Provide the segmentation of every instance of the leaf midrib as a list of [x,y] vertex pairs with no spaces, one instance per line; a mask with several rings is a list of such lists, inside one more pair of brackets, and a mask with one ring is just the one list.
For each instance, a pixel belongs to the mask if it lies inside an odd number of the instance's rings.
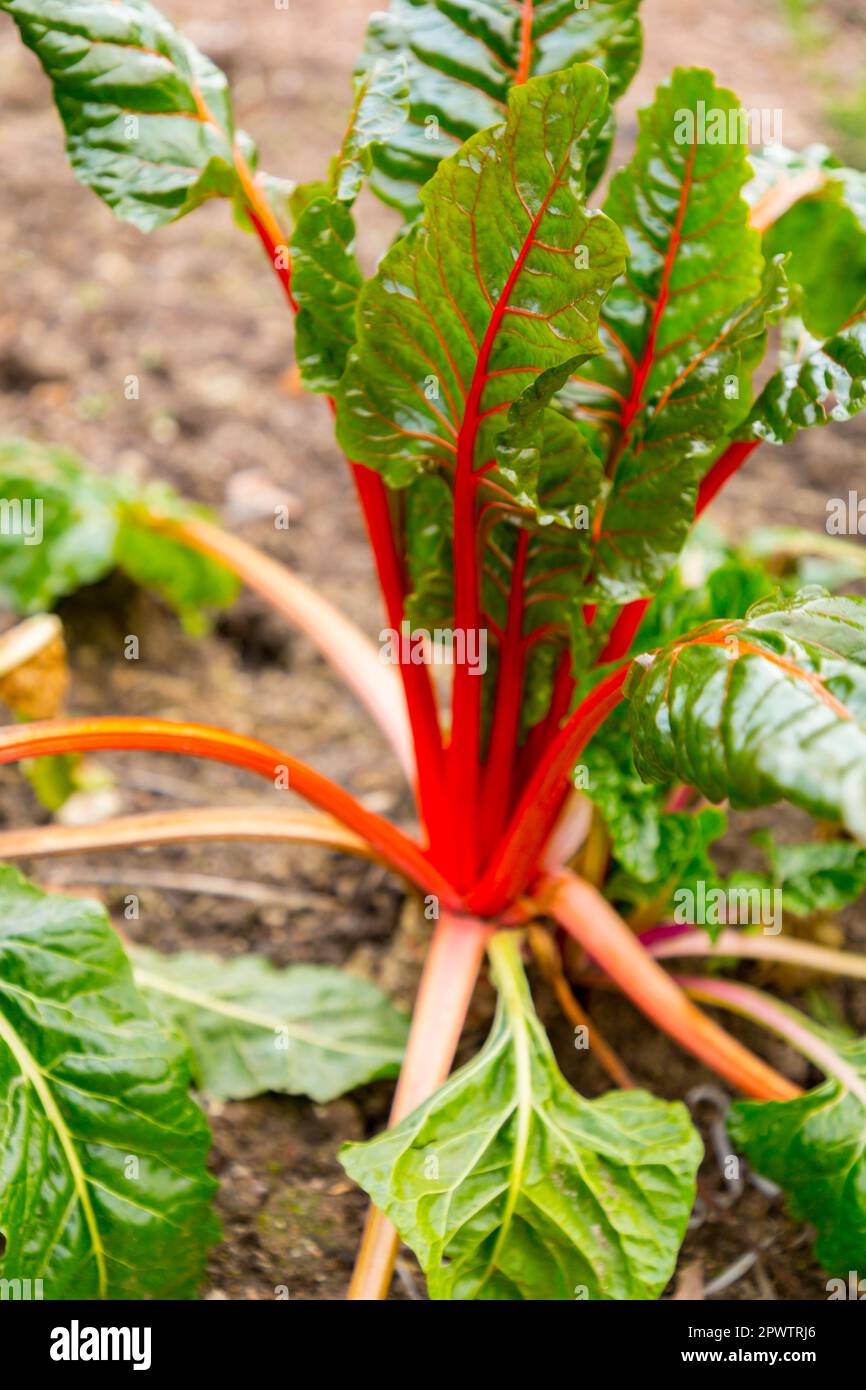
[[532,1120],[533,1104],[529,1028],[521,998],[520,989],[514,973],[515,946],[511,940],[491,945],[491,953],[496,955],[500,987],[504,1006],[509,1019],[515,1070],[515,1100],[516,1131],[506,1200],[496,1241],[487,1266],[482,1275],[478,1287],[480,1291],[497,1267],[502,1249],[508,1238],[522,1187],[526,1166]]
[[167,995],[206,1011],[245,1023],[262,1031],[270,1029],[282,1029],[299,1041],[315,1048],[321,1052],[330,1052],[363,1058],[381,1058],[385,1048],[369,1048],[362,1045],[354,1046],[347,1043],[326,1042],[313,1030],[275,1015],[255,1012],[240,1005],[233,1004],[206,993],[169,981],[158,975],[134,965],[135,980],[144,988]]
[[55,1130],[67,1161],[74,1189],[83,1211],[97,1266],[99,1297],[105,1298],[107,1290],[107,1274],[103,1244],[93,1208],[86,1177],[71,1134],[39,1064],[4,1014],[0,1011],[0,1038],[7,1046],[25,1079],[35,1090],[47,1119]]

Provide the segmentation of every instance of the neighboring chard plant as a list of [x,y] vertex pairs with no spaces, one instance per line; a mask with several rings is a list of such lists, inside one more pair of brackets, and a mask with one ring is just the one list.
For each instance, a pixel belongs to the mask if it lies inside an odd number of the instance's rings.
[[[380,649],[276,562],[208,522],[150,505],[137,521],[222,563],[308,634],[379,723],[416,794],[417,833],[390,823],[286,751],[215,727],[138,718],[65,719],[0,730],[0,760],[93,749],[147,749],[217,759],[289,785],[315,812],[213,808],[0,835],[4,857],[222,837],[303,841],[377,859],[424,899],[432,933],[387,1133],[341,1151],[345,1169],[374,1199],[349,1296],[384,1298],[399,1238],[415,1251],[434,1299],[655,1299],[671,1278],[694,1198],[701,1142],[684,1106],[641,1091],[573,993],[581,981],[617,989],[734,1091],[733,1142],[818,1230],[817,1256],[836,1274],[866,1258],[866,1046],[727,975],[672,974],[663,963],[678,956],[770,961],[862,980],[866,958],[707,916],[708,931],[672,920],[679,890],[721,885],[710,851],[726,825],[719,803],[748,808],[785,800],[833,826],[810,844],[766,847],[769,869],[734,888],[779,887],[792,917],[844,906],[866,883],[866,601],[821,588],[863,575],[856,547],[787,531],[735,548],[689,537],[695,520],[756,448],[857,413],[866,400],[864,277],[841,274],[842,256],[864,257],[862,178],[819,153],[749,158],[737,100],[702,69],[677,70],[641,117],[635,152],[592,205],[614,135],[611,105],[632,79],[641,46],[637,1],[401,0],[371,23],[346,136],[324,179],[296,189],[256,171],[255,147],[235,129],[226,79],[144,0],[0,0],[50,77],[75,173],[121,216],[147,231],[221,196],[260,237],[297,319],[297,361],[306,386],[328,397],[370,538],[387,618]],[[28,1118],[43,1137],[44,1165],[60,1172],[51,1211],[7,1159],[0,1168],[0,1224],[8,1237],[4,1273],[57,1269],[78,1250],[93,1290],[124,1292],[121,1154],[147,1150],[146,1131],[115,1137],[81,1097],[81,1075],[93,1075],[91,1027],[126,1119],[176,1133],[180,1156],[148,1149],[146,1208],[167,1212],[158,1188],[172,1171],[172,1234],[160,1229],[168,1292],[182,1287],[212,1232],[202,1215],[201,1123],[190,1116],[175,1054],[145,1013],[105,921],[8,878],[0,1007],[2,1149]],[[131,949],[141,991],[190,1037],[199,1084],[226,1097],[269,1087],[325,1097],[396,1067],[404,1023],[363,983],[281,976],[262,964],[156,958]],[[529,948],[618,1089],[587,1101],[561,1075],[523,975]],[[805,1093],[704,1013],[695,1000],[748,1016],[801,1051],[827,1079]],[[408,224],[366,283],[353,254],[353,203],[364,179]],[[486,955],[500,1003],[487,1045],[449,1078],[469,1002]],[[59,1008],[75,993],[75,1036],[59,1031]],[[104,1038],[124,1035],[122,1076]],[[280,1026],[288,1032],[285,1058],[268,1051]],[[127,1074],[143,1046],[148,1076]],[[162,1076],[176,1099],[168,1127]]]

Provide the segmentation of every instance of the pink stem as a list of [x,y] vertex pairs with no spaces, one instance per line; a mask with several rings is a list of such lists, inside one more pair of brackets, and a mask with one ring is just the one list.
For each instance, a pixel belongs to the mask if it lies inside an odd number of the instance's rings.
[[713,942],[705,931],[693,931],[685,927],[654,927],[641,935],[641,941],[655,959],[696,956],[731,957],[766,960],[795,965],[834,975],[866,979],[866,955],[838,951],[787,937],[777,937],[731,930],[723,930]]
[[782,1038],[829,1076],[835,1078],[866,1106],[866,1084],[835,1050],[816,1033],[802,1015],[750,987],[724,980],[687,976],[677,978],[677,982],[690,996],[732,1011],[761,1024]]

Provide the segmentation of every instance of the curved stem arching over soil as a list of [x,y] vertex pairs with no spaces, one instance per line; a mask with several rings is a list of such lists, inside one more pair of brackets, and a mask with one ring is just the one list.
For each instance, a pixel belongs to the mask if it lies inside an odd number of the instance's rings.
[[131,815],[91,825],[50,825],[0,832],[0,860],[71,855],[107,849],[147,847],[162,844],[240,839],[317,845],[371,859],[376,858],[369,843],[329,816],[300,811],[284,811],[241,805],[236,807],[210,807]]
[[594,887],[570,873],[564,872],[543,878],[536,892],[537,904],[574,937],[632,1001],[666,1033],[745,1094],[759,1099],[787,1100],[799,1095],[799,1089],[740,1044],[690,1002],[679,985],[660,967],[602,895]]
[[[416,1000],[408,1043],[388,1124],[395,1126],[433,1093],[449,1074],[486,947],[494,929],[492,924],[446,912],[442,913],[431,942]],[[348,1295],[350,1300],[381,1300],[387,1297],[400,1238],[383,1213],[371,1206]]]
[[803,1016],[754,988],[722,979],[695,977],[678,977],[678,983],[689,995],[709,1004],[729,1010],[760,1024],[783,1039],[830,1077],[838,1081],[866,1107],[866,1083],[835,1049],[813,1030]]
[[307,765],[265,742],[204,725],[147,719],[109,718],[55,720],[0,729],[0,763],[49,754],[103,750],[151,750],[201,757],[248,769],[278,786],[287,781],[288,789],[330,814],[369,843],[387,863],[427,893],[437,894],[446,906],[459,906],[459,899],[454,889],[433,866],[423,849],[386,820],[364,808],[354,797]]
[[[793,965],[827,974],[866,979],[866,955],[840,951],[790,937],[767,936],[728,929],[722,932],[712,941],[705,931],[684,931],[676,935],[645,943],[647,951],[656,959],[696,956],[740,957]],[[0,853],[2,853],[2,837],[0,837]]]

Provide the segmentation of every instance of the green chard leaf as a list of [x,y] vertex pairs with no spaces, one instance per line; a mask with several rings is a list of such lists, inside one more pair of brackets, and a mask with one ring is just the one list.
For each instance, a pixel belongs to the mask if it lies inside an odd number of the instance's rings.
[[790,600],[772,599],[755,606],[744,620],[709,624],[650,657],[637,659],[626,684],[637,770],[648,781],[679,779],[717,802],[729,797],[734,807],[759,806],[784,798],[818,816],[841,821],[853,835],[866,840],[866,600],[806,589]]
[[0,605],[24,615],[52,608],[60,598],[104,577],[113,567],[118,525],[116,508],[110,484],[85,469],[79,457],[65,448],[40,446],[23,440],[0,441],[0,508],[9,521],[0,531]]
[[300,187],[292,197],[297,220],[292,237],[292,289],[298,305],[295,332],[295,355],[304,385],[312,392],[334,393],[343,372],[349,350],[355,340],[355,312],[363,277],[355,255],[355,225],[351,209],[372,166],[373,149],[393,139],[409,115],[405,56],[399,54],[380,57],[355,79],[355,101],[340,151],[332,160],[327,181]]
[[210,1139],[205,1118],[188,1095],[189,1077],[185,1046],[156,1023],[133,984],[130,966],[102,908],[92,902],[45,894],[6,865],[0,869],[0,1230],[6,1238],[0,1269],[4,1279],[42,1279],[46,1299],[143,1298],[193,1298],[209,1251],[220,1231],[209,1205],[216,1184],[205,1165]]
[[816,1256],[830,1273],[846,1276],[850,1269],[862,1269],[866,1248],[866,1041],[840,1042],[826,1035],[844,1063],[857,1075],[857,1093],[834,1078],[794,1100],[782,1102],[735,1101],[727,1120],[732,1142],[745,1153],[754,1169],[785,1189],[793,1219],[810,1222],[817,1230]]
[[181,500],[164,484],[140,488],[124,477],[103,478],[89,471],[78,455],[60,448],[16,440],[0,442],[0,511],[10,518],[0,537],[0,604],[22,614],[50,609],[63,597],[100,580],[118,566],[140,585],[154,589],[176,610],[189,631],[201,631],[206,627],[205,610],[230,604],[237,593],[237,581],[225,567],[147,524],[153,511],[176,518],[204,514],[204,510]]
[[[681,549],[694,516],[698,484],[722,442],[748,411],[752,373],[764,354],[768,324],[777,318],[787,302],[782,262],[764,264],[759,234],[747,226],[748,208],[740,192],[752,175],[739,129],[739,105],[732,93],[715,86],[711,73],[697,69],[678,69],[641,116],[637,151],[630,165],[615,175],[604,209],[625,232],[630,252],[628,271],[606,299],[600,329],[607,352],[579,369],[565,396],[605,465],[610,491],[594,520],[593,571],[596,597],[622,603],[653,592]],[[699,120],[703,111],[717,112],[725,127],[719,140],[704,139]]]
[[403,53],[377,58],[355,77],[353,108],[341,148],[333,160],[329,176],[330,190],[338,201],[351,205],[356,200],[365,178],[371,171],[374,150],[391,143],[407,120],[409,95],[407,59]]
[[718,883],[718,873],[709,855],[709,845],[725,833],[728,818],[716,807],[704,807],[695,812],[670,812],[664,808],[671,788],[646,783],[636,770],[626,708],[621,708],[610,715],[587,748],[583,761],[586,769],[586,794],[599,809],[610,840],[614,863],[606,885],[607,896],[633,905],[656,900],[667,890],[689,887],[700,878],[708,884]]
[[[549,74],[583,62],[595,64],[608,75],[612,103],[623,95],[640,61],[642,42],[637,0],[597,0],[579,6],[574,0],[534,0],[530,30],[524,27],[524,7],[515,0],[392,0],[387,12],[372,16],[361,70],[389,55],[405,55],[410,91],[410,121],[374,151],[371,187],[384,201],[399,209],[410,222],[421,212],[419,189],[432,177],[441,159],[452,154],[469,136],[504,119],[509,92],[516,81]],[[603,171],[615,128],[609,115],[590,162],[589,187],[593,186]]]
[[14,18],[25,44],[34,51],[53,86],[55,101],[66,132],[69,158],[77,178],[101,197],[118,216],[146,232],[177,219],[211,197],[240,197],[239,161],[256,159],[249,140],[235,132],[227,81],[224,74],[146,0],[0,0],[0,7]]
[[[586,162],[605,117],[605,78],[596,68],[585,66],[530,82],[510,93],[508,123],[472,137],[458,154],[445,161],[421,194],[426,217],[392,248],[362,292],[358,310],[359,337],[338,394],[338,435],[349,456],[382,472],[390,486],[403,487],[425,470],[453,473],[460,438],[465,451],[472,444],[471,468],[494,464],[492,478],[526,506],[537,506],[538,451],[528,447],[497,460],[498,438],[514,405],[520,425],[543,427],[545,405],[560,383],[562,370],[600,350],[596,329],[601,299],[624,265],[625,249],[618,229],[601,213],[590,213],[581,202]],[[578,246],[586,252],[587,267],[574,263]],[[524,389],[532,404],[519,402]]]
[[776,144],[751,157],[756,176],[745,195],[760,207],[762,200],[771,200],[780,188],[803,191],[788,210],[773,222],[763,236],[766,256],[788,255],[789,279],[799,287],[802,315],[809,331],[822,338],[836,334],[866,295],[866,172],[842,166],[824,146],[810,146],[799,154]]
[[802,917],[817,912],[836,912],[858,900],[866,889],[866,848],[850,840],[824,839],[798,844],[777,843],[770,831],[760,831],[751,838],[765,852],[769,866],[769,882],[782,890],[783,910]]
[[271,1091],[305,1095],[325,1103],[360,1085],[399,1073],[409,1023],[376,985],[329,966],[298,965],[279,970],[254,955],[225,960],[194,951],[167,956],[136,946],[130,952],[137,984],[157,1014],[174,1023],[190,1043],[195,1081],[208,1094],[223,1099],[241,1099]]
[[298,307],[295,323],[295,357],[304,385],[312,392],[334,393],[344,372],[348,354],[356,339],[355,322],[356,306],[363,279],[355,254],[355,224],[350,207],[326,193],[313,199],[302,212],[291,238],[292,288]]
[[482,1051],[402,1123],[369,1142],[344,1145],[339,1157],[349,1175],[363,1186],[419,1258],[433,1300],[495,1300],[650,1299],[658,1297],[671,1275],[693,1201],[702,1146],[683,1105],[658,1100],[640,1091],[612,1092],[590,1103],[574,1092],[559,1072],[545,1033],[534,1011],[514,935],[499,934],[490,948],[500,1002],[492,1031]]
[[737,438],[758,440],[777,445],[788,443],[803,428],[851,419],[866,406],[866,301],[862,301],[848,323],[831,338],[822,343],[811,337],[797,320],[786,324],[783,347],[783,364],[765,385],[743,425],[736,433]]

